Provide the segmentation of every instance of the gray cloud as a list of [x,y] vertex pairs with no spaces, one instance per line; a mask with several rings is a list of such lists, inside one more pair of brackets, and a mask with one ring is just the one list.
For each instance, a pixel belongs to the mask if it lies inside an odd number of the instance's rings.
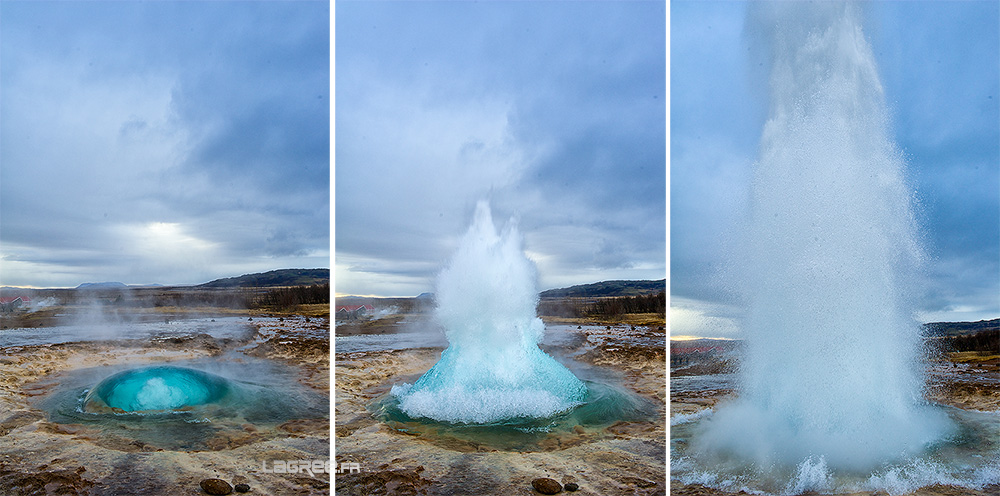
[[[924,245],[930,255],[924,269],[925,283],[918,316],[926,320],[972,320],[1000,317],[1000,163],[1000,88],[998,24],[1000,5],[980,2],[932,2],[902,3],[884,2],[868,5],[865,30],[872,43],[889,105],[895,138],[907,161],[909,179],[915,192]],[[705,322],[732,318],[734,299],[725,282],[727,240],[739,226],[764,117],[766,76],[754,66],[753,38],[743,32],[744,5],[725,2],[677,2],[672,7],[671,279],[673,296],[683,303],[682,312],[690,329],[694,307]]]
[[[434,273],[441,268],[470,220],[476,200],[490,198],[498,224],[512,216],[518,219],[528,253],[537,259],[542,287],[612,278],[659,278],[664,276],[665,125],[663,4],[655,3],[516,3],[480,4],[427,2],[399,4],[347,3],[337,10],[337,214],[338,292],[402,292],[390,276],[405,266],[407,292],[418,286],[430,291]],[[360,270],[341,266],[340,255],[346,259],[378,260]]]
[[277,3],[160,2],[111,4],[92,3],[4,2],[3,13],[0,138],[0,208],[0,252],[5,260],[1,283],[68,286],[94,280],[121,280],[128,283],[195,283],[222,276],[292,266],[328,266],[329,187],[329,47],[328,5],[318,2]]

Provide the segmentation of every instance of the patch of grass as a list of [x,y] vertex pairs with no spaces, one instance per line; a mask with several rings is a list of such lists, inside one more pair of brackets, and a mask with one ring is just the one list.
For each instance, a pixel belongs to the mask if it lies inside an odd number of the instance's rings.
[[[290,317],[293,316],[301,316],[313,318],[330,318],[330,308],[329,304],[300,304],[283,307],[260,307],[249,310],[250,315],[255,316],[261,316],[265,315]],[[242,311],[244,315],[248,311]]]
[[320,304],[308,304],[298,305],[296,309],[296,314],[308,317],[325,318],[329,319],[330,315],[330,303],[322,303]]
[[63,307],[56,306],[33,312],[17,311],[0,315],[0,329],[15,328],[22,328],[45,327],[54,325],[56,319],[56,315],[64,311]]
[[184,306],[161,306],[152,308],[138,308],[130,310],[130,313],[137,314],[189,315],[218,315],[222,316],[235,315],[245,315],[248,313],[245,309],[211,306],[196,306],[192,307]]
[[632,313],[630,314],[606,315],[579,317],[541,316],[542,320],[548,324],[575,325],[621,325],[621,324],[638,326],[659,327],[665,327],[666,323],[665,315],[657,313]]
[[956,363],[980,363],[1000,359],[1000,354],[990,353],[986,353],[975,351],[966,351],[964,352],[953,352],[947,353],[949,360]]

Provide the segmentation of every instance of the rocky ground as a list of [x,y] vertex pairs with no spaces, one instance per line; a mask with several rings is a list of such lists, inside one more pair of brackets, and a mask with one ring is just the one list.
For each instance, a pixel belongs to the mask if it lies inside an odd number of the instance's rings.
[[[1000,411],[1000,357],[971,358],[961,354],[945,354],[930,362],[926,398],[931,401],[968,410],[989,411]],[[695,391],[670,391],[670,414],[672,418],[678,415],[694,415],[714,407],[719,402],[734,397],[735,391],[729,388]],[[921,488],[906,496],[1000,496],[1000,485],[994,485],[978,490],[955,486],[937,484]],[[732,493],[697,484],[682,484],[673,479],[670,484],[670,494],[678,496],[742,496],[747,493]],[[684,375],[703,373],[728,373],[735,370],[734,364],[724,358],[716,363],[710,360],[686,368]],[[857,496],[888,496],[883,493],[858,493]]]
[[968,360],[965,353],[954,353],[933,362],[930,368],[927,397],[932,401],[968,410],[991,411],[1000,411],[1000,356],[985,356],[978,360]]
[[329,394],[329,323],[324,319],[256,317],[245,339],[215,339],[207,334],[154,340],[124,340],[0,348],[0,495],[64,494],[69,495],[186,495],[206,494],[199,484],[205,479],[216,478],[248,484],[253,495],[330,494],[330,475],[323,473],[265,474],[263,463],[278,460],[329,460],[329,418],[293,419],[276,426],[241,425],[239,429],[221,430],[205,443],[205,449],[181,451],[131,439],[127,432],[109,433],[91,425],[54,423],[36,404],[63,379],[82,369],[164,363],[236,353],[280,362],[297,370],[302,384],[321,395]]
[[517,451],[497,449],[488,444],[437,437],[430,433],[401,433],[376,420],[365,407],[390,390],[393,384],[413,382],[439,359],[442,348],[412,348],[403,350],[337,353],[335,365],[335,462],[359,464],[360,472],[348,471],[335,475],[336,494],[351,495],[390,494],[425,494],[430,495],[537,494],[531,483],[539,478],[550,478],[562,484],[576,483],[580,495],[647,495],[666,494],[666,401],[665,332],[661,326],[581,326],[557,346],[542,348],[547,352],[595,369],[609,371],[625,387],[658,405],[656,418],[639,422],[622,422],[599,429],[582,429],[550,434],[532,447]]

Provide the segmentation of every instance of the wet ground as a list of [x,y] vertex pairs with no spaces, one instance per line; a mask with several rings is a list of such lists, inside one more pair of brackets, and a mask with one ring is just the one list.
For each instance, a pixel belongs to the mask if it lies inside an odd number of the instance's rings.
[[[204,494],[198,483],[205,478],[245,479],[254,494],[330,494],[330,482],[328,473],[273,473],[274,461],[329,460],[329,411],[321,406],[329,397],[329,323],[324,319],[297,317],[218,317],[154,321],[0,330],[0,494],[161,495]],[[295,390],[308,393],[319,408],[278,422],[204,422],[176,431],[171,439],[198,438],[191,448],[183,448],[155,436],[139,435],[141,421],[123,417],[113,430],[101,422],[69,422],[45,409],[46,400],[66,390],[69,385],[136,366],[167,363],[212,369],[235,380],[269,382],[259,374],[271,374],[271,389],[280,389],[280,381],[292,381]]]
[[[437,361],[445,344],[422,322],[415,327],[397,326],[406,347],[382,330],[376,340],[361,334],[336,340],[335,459],[338,464],[357,463],[361,472],[335,474],[337,494],[425,494],[432,495],[535,494],[531,480],[545,476],[564,484],[574,482],[580,486],[575,494],[590,495],[632,494],[637,495],[666,494],[666,402],[665,331],[658,327],[549,325],[541,347],[582,379],[617,385],[655,405],[648,420],[614,423],[610,425],[553,432],[518,450],[499,449],[489,443],[436,435],[432,432],[402,432],[376,420],[367,407],[387,393],[394,384],[413,382]],[[412,346],[416,335],[428,337],[425,347]]]
[[[928,363],[928,376],[925,396],[929,401],[945,408],[954,407],[950,414],[953,418],[967,418],[982,422],[992,431],[1000,424],[1000,359],[968,360],[946,355]],[[705,359],[685,367],[683,371],[670,370],[670,424],[677,427],[672,435],[675,442],[698,421],[711,416],[717,404],[736,397],[736,378],[732,360],[725,356]],[[914,496],[1000,496],[1000,486],[997,482],[1000,467],[992,467],[992,462],[980,462],[979,472],[984,474],[985,484],[949,484],[947,480],[936,482],[929,479],[926,484],[915,484],[920,488],[902,492]],[[730,496],[747,494],[746,492],[722,490],[710,482],[686,484],[676,478],[670,480],[670,494],[677,495]],[[983,454],[973,455],[974,459],[987,460],[1000,459],[996,446],[991,441]],[[883,491],[850,493],[852,494],[878,496],[888,494]]]

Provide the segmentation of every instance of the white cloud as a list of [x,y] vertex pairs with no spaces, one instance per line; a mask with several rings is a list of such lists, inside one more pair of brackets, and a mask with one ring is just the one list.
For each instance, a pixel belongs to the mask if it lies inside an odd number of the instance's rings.
[[669,323],[671,336],[690,336],[728,338],[738,338],[742,337],[738,322],[732,315],[733,309],[716,303],[685,298],[671,297],[670,302]]

